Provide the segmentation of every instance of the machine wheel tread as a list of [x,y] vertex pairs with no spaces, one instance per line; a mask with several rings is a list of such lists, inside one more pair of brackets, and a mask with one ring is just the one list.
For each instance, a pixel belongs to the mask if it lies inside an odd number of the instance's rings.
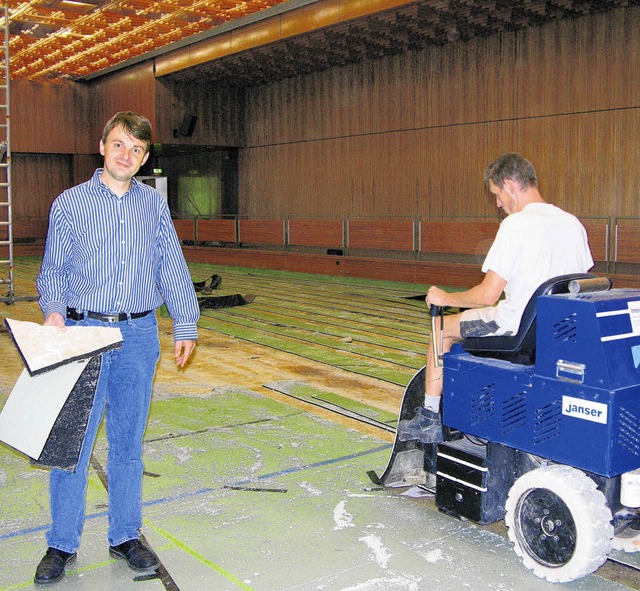
[[[520,477],[511,488],[505,506],[506,511],[505,522],[516,553],[527,567],[537,576],[551,582],[568,582],[592,573],[605,562],[610,551],[614,531],[611,512],[604,496],[597,488],[595,482],[580,470],[564,465],[552,465],[533,470]],[[525,523],[527,518],[522,516],[525,507],[528,503],[535,508],[535,501],[528,501],[535,494],[545,495],[549,498],[563,501],[557,504],[568,509],[567,520],[573,521],[572,526],[562,523],[569,547],[562,551],[570,553],[565,560],[559,559],[557,564],[553,564],[536,554],[539,545],[544,551],[544,544],[526,539],[527,527],[535,522]],[[575,531],[575,542],[571,538],[571,530]],[[541,533],[540,538],[546,537]]]

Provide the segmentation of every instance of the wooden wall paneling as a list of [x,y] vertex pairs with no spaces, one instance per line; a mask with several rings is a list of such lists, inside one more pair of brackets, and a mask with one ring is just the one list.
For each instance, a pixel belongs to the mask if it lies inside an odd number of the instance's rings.
[[637,83],[637,74],[640,70],[640,52],[628,50],[629,48],[638,47],[640,43],[640,29],[638,25],[640,18],[640,7],[636,6],[622,7],[618,10],[593,17],[594,21],[601,21],[605,23],[597,40],[593,45],[601,48],[603,66],[597,72],[603,76],[600,82],[602,89],[600,95],[603,100],[603,108],[636,108],[640,102],[640,89]]
[[240,219],[238,223],[238,242],[245,244],[265,245],[278,246],[284,246],[285,242],[284,227],[284,220],[280,219]]
[[[402,281],[426,286],[434,284],[453,287],[467,288],[480,283],[484,276],[478,264],[456,264],[437,262],[401,260],[387,260],[378,258],[346,257],[257,250],[252,249],[193,247],[183,248],[187,261],[205,263],[211,265],[237,265],[245,267],[316,273],[335,276],[375,278],[391,281]],[[608,273],[615,286],[640,287],[640,277],[636,274]]]
[[419,208],[422,213],[431,216],[479,215],[488,216],[495,212],[495,202],[483,186],[482,180],[486,167],[496,156],[508,151],[519,152],[531,160],[538,174],[541,192],[548,201],[581,217],[640,216],[640,201],[629,197],[640,192],[640,175],[633,173],[640,158],[640,149],[635,139],[640,131],[640,114],[636,108],[600,112],[568,114],[547,117],[428,129],[416,132],[418,157],[417,174]]
[[96,153],[86,154],[77,154],[73,156],[72,163],[72,184],[75,185],[88,180],[94,173],[96,169],[102,167],[104,162],[102,156],[98,153],[99,146],[97,142],[94,147]]
[[493,242],[499,227],[499,221],[490,221],[479,219],[458,219],[460,220],[443,221],[421,220],[420,247],[421,252],[477,255],[483,259]]
[[111,116],[120,111],[134,111],[147,117],[154,128],[154,137],[157,137],[155,83],[153,68],[153,61],[150,60],[139,64],[96,79],[88,83],[90,95],[91,128],[89,132],[92,146],[97,146],[105,124]]
[[492,216],[496,210],[495,200],[484,187],[483,178],[487,165],[497,156],[508,149],[510,143],[504,139],[505,133],[502,124],[479,124],[475,125],[438,127],[416,131],[416,164],[417,208],[420,215],[432,217],[447,217],[464,215],[477,216]]
[[[433,215],[484,214],[482,210],[473,211],[453,194],[473,191],[474,180],[493,157],[505,151],[519,151],[532,160],[539,173],[542,190],[558,205],[583,216],[637,215],[638,200],[621,196],[636,194],[636,175],[627,162],[637,162],[638,87],[630,88],[624,69],[639,70],[638,56],[626,58],[628,47],[638,43],[638,28],[629,25],[639,14],[635,7],[476,41],[423,51],[418,56],[416,99],[417,103],[418,153],[427,153],[440,163],[417,168],[420,209]],[[461,123],[459,131],[451,125]],[[488,90],[501,100],[487,95]],[[437,153],[442,146],[447,154]]]
[[589,206],[589,215],[606,215],[598,212],[606,211],[608,215],[623,217],[640,217],[640,174],[638,168],[640,161],[640,109],[636,107],[612,112],[602,116],[592,118],[597,122],[596,129],[598,151],[595,155],[599,157],[584,165],[586,169],[590,164],[595,171]]
[[290,219],[288,222],[288,245],[295,246],[321,247],[328,248],[342,248],[345,246],[343,242],[343,220],[303,219]]
[[335,169],[326,174],[326,160],[327,146],[325,142],[316,143],[288,144],[240,151],[240,214],[248,216],[283,215],[298,215],[321,216],[331,214],[340,215],[340,211],[333,211],[330,207],[334,194],[330,188],[331,184],[339,174]]
[[12,152],[37,153],[53,153],[70,154],[87,151],[88,147],[87,139],[90,129],[89,114],[87,108],[87,91],[83,86],[71,83],[65,84],[52,84],[23,81],[11,81],[11,112]]
[[320,73],[313,73],[306,76],[298,76],[291,80],[294,94],[291,98],[292,104],[298,107],[293,109],[296,116],[296,126],[294,138],[306,141],[319,139],[323,137],[323,130],[326,118],[326,108],[324,104],[322,91],[323,85],[320,81],[324,76]]
[[629,7],[591,16],[554,22],[541,27],[532,27],[511,33],[426,49],[418,53],[416,96],[417,127],[493,121],[604,109],[627,107],[638,103],[640,90],[626,73],[640,69],[639,52],[629,52],[629,47],[637,46],[640,32],[635,24],[640,16],[639,7]]
[[320,142],[308,142],[241,151],[240,177],[241,214],[251,216],[278,215],[317,216],[336,215],[341,216],[414,215],[416,208],[414,180],[415,162],[415,134],[403,132],[337,138]]
[[416,124],[416,101],[415,96],[417,57],[415,52],[407,52],[392,57],[370,62],[374,74],[371,92],[374,97],[373,104],[373,126],[371,131],[375,133],[414,129]]
[[[156,98],[155,118],[156,126],[156,141],[160,143],[190,145],[199,145],[233,147],[238,147],[245,144],[243,117],[244,93],[242,89],[227,87],[214,87],[204,84],[184,84],[158,79],[154,84],[154,91]],[[185,115],[195,115],[197,119],[192,137],[174,137],[174,131],[179,129]]]
[[415,60],[414,54],[410,52],[397,56],[336,68],[248,89],[247,108],[247,146],[257,146],[278,143],[306,141],[341,137],[412,128],[415,120],[415,106],[413,97]]
[[640,219],[628,219],[619,219],[615,220],[614,231],[614,262],[619,263],[640,263]]
[[571,28],[571,23],[553,23],[547,26],[520,31],[515,35],[516,43],[513,59],[514,73],[512,102],[515,106],[515,115],[521,117],[561,113],[584,109],[584,92],[579,92],[576,86],[580,82],[581,57],[575,53],[576,47],[575,30]]
[[195,219],[181,218],[183,219],[173,219],[173,224],[175,228],[177,234],[180,241],[193,242],[196,240],[196,236],[195,229],[196,226]]
[[197,240],[200,242],[212,242],[235,243],[238,241],[236,234],[236,223],[235,219],[197,219]]
[[244,113],[246,140],[246,146],[264,146],[267,142],[268,138],[271,138],[271,143],[279,142],[280,138],[273,133],[273,123],[276,117],[273,113],[275,106],[271,97],[276,93],[276,84],[270,84],[253,87],[246,90],[246,97]]
[[638,52],[630,52],[628,48],[638,45],[640,31],[632,23],[637,23],[640,13],[637,6],[584,17],[560,21],[541,27],[532,27],[517,34],[516,59],[518,78],[525,82],[514,85],[514,102],[520,106],[518,116],[542,116],[554,113],[573,113],[625,107],[637,104],[640,94],[638,87],[630,82],[626,71],[636,71],[640,65]]
[[515,115],[511,98],[510,90],[518,81],[515,77],[513,60],[514,54],[514,38],[512,33],[505,33],[499,36],[482,39],[473,39],[465,43],[454,43],[439,47],[432,47],[418,52],[416,68],[416,127],[420,128],[508,119]]
[[590,249],[595,262],[608,262],[611,260],[610,249],[611,245],[610,238],[611,234],[610,219],[605,218],[603,219],[583,219],[581,220],[587,232]]
[[415,136],[412,132],[398,131],[397,132],[368,135],[351,138],[348,148],[350,151],[341,155],[344,161],[348,163],[346,180],[351,184],[347,188],[345,215],[359,216],[402,215],[416,215],[415,182],[416,169],[422,165],[417,162],[415,140]]
[[388,219],[386,220],[348,220],[348,247],[355,249],[376,249],[394,251],[414,251],[417,245],[414,244],[414,219],[397,220]]
[[72,156],[65,154],[30,154],[14,153],[12,157],[12,207],[13,219],[17,222],[28,220],[47,220],[51,203],[60,193],[74,184],[73,179]]
[[[18,218],[12,221],[12,236],[15,241],[19,243],[24,242],[43,242],[47,233],[48,223],[47,219],[30,219]],[[2,233],[2,240],[8,240],[8,227],[4,226],[0,230]]]
[[587,113],[571,114],[525,120],[511,123],[514,149],[523,153],[532,161],[538,173],[541,191],[547,200],[581,217],[635,216],[640,214],[640,203],[629,196],[638,194],[640,179],[633,171],[640,156],[639,149],[635,138],[640,130],[640,115],[637,109],[629,109]]
[[280,215],[278,204],[274,196],[280,190],[277,177],[271,177],[270,170],[266,163],[269,159],[282,158],[286,148],[281,146],[250,149],[240,149],[238,161],[239,165],[239,197],[238,214],[250,217],[263,208],[259,206],[258,200],[273,200],[273,207],[268,211],[272,215]]

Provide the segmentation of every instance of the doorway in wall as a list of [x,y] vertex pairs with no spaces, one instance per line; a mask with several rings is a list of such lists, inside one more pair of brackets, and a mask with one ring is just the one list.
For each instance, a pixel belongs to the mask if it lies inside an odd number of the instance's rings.
[[154,144],[152,151],[152,166],[155,174],[168,177],[168,202],[173,215],[180,218],[195,217],[211,218],[237,215],[238,208],[238,149],[206,146],[183,146]]

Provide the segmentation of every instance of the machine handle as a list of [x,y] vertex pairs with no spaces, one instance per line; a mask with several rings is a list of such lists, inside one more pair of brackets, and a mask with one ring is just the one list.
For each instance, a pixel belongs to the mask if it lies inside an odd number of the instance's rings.
[[437,339],[433,341],[434,345],[432,349],[433,351],[434,365],[439,368],[443,365],[442,360],[444,325],[444,306],[430,305],[429,311],[431,318],[431,330],[432,328],[431,338],[433,339],[436,332],[436,318],[440,317],[440,335],[439,344]]
[[433,318],[437,316],[443,315],[444,309],[444,307],[431,304],[429,312],[431,317]]

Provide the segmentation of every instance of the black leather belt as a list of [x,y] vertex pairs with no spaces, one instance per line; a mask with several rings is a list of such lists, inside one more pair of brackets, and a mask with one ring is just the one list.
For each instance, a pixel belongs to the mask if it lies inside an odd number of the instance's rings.
[[81,321],[87,318],[97,319],[103,322],[112,323],[126,321],[128,318],[135,319],[141,318],[151,313],[151,310],[138,313],[133,313],[129,314],[125,313],[113,314],[105,314],[88,311],[86,312],[71,308],[67,308],[66,314],[67,318],[77,321]]

